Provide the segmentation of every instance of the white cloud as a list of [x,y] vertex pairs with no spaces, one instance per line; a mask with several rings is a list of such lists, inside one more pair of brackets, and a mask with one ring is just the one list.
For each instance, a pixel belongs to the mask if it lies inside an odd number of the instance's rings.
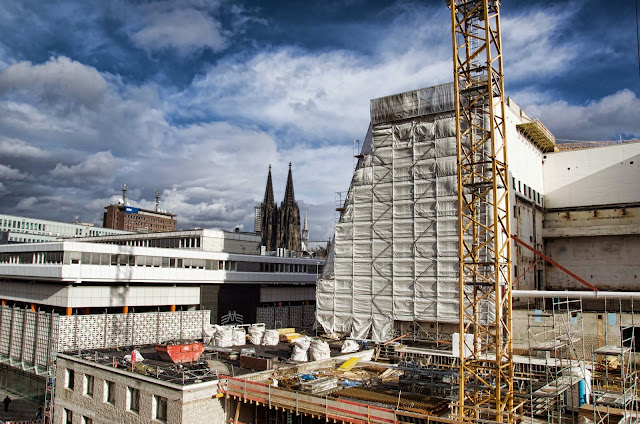
[[17,91],[26,91],[36,95],[50,103],[54,103],[62,101],[93,107],[102,100],[107,88],[106,82],[99,72],[93,67],[89,67],[65,57],[56,57],[41,65],[34,65],[30,62],[19,62],[4,69],[0,74],[0,96]]
[[184,111],[187,107],[228,117],[238,117],[276,127],[293,127],[317,138],[362,135],[367,129],[369,118],[369,99],[450,80],[451,65],[447,59],[434,57],[427,65],[416,51],[408,51],[388,61],[373,62],[351,52],[339,51],[320,53],[301,51],[291,48],[283,48],[269,52],[261,52],[245,62],[225,61],[211,68],[204,77],[197,79],[189,90],[181,95],[177,106]]
[[19,201],[16,207],[17,210],[28,211],[33,210],[37,203],[38,203],[38,199],[35,197],[26,197],[28,198],[24,198]]
[[118,159],[114,158],[110,151],[102,151],[86,157],[84,161],[76,165],[68,166],[58,163],[55,168],[51,172],[51,176],[58,179],[71,181],[75,183],[102,183],[113,180],[120,163]]
[[169,10],[150,10],[147,6],[148,14],[143,18],[144,26],[130,36],[137,46],[150,51],[155,51],[171,48],[184,55],[202,48],[210,48],[213,52],[223,50],[226,46],[227,42],[219,22],[213,18],[205,11],[192,8],[184,8]]
[[640,121],[637,116],[640,109],[640,100],[631,90],[625,89],[616,93],[588,103],[584,105],[571,105],[564,101],[557,101],[545,104],[533,104],[524,107],[528,114],[538,117],[552,132],[558,138],[576,140],[610,140],[629,137],[640,137]]
[[18,170],[4,164],[0,164],[0,179],[9,180],[22,180],[27,178],[27,175],[23,173]]
[[17,139],[0,137],[0,155],[12,157],[20,157],[37,159],[41,159],[49,156],[49,153],[37,147],[32,146],[21,140]]
[[558,37],[558,30],[570,24],[572,18],[579,6],[567,9],[553,8],[541,10],[529,9],[518,15],[506,15],[501,18],[501,31],[503,38],[505,77],[508,81],[512,81],[544,78],[562,73],[571,68],[573,61],[580,53],[576,41]]

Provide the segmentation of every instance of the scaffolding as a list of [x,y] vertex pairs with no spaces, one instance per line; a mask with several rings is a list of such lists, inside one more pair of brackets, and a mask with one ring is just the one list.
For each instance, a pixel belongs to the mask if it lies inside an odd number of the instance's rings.
[[[347,333],[354,337],[383,341],[393,338],[399,323],[435,322],[458,324],[458,260],[455,126],[452,84],[446,84],[371,100],[371,126],[357,156],[358,162],[346,198],[336,197],[340,217],[335,229],[333,279],[321,279],[317,286],[318,320],[326,331]],[[331,274],[329,261],[325,275]]]
[[[625,419],[624,423],[636,423],[640,421],[638,410],[638,398],[637,371],[635,358],[636,344],[636,330],[634,322],[633,300],[631,300],[631,312],[627,320],[623,315],[622,301],[619,300],[619,313],[611,313],[606,311],[606,302],[603,316],[606,320],[603,324],[604,329],[603,346],[593,349],[592,353],[593,375],[593,417],[596,424],[615,422],[619,422],[621,416]],[[609,333],[615,328],[614,334]]]
[[527,408],[531,418],[545,418],[550,423],[563,423],[567,412],[577,412],[582,404],[587,402],[587,389],[590,379],[585,363],[583,315],[582,299],[552,298],[550,308],[546,310],[528,309],[528,334],[530,370],[537,370],[531,374],[526,384],[529,396]]

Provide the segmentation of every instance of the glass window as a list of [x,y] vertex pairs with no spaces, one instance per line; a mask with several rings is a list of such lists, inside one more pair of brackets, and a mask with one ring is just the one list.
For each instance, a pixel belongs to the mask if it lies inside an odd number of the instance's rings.
[[115,384],[114,382],[105,380],[104,391],[104,401],[108,403],[113,404],[115,403]]
[[92,375],[85,374],[84,379],[84,394],[90,397],[93,397],[94,389],[94,376]]
[[163,397],[154,395],[153,398],[153,418],[160,421],[166,421],[167,417],[167,399]]
[[74,384],[75,374],[74,370],[67,369],[65,373],[65,387],[71,390],[75,389],[74,388]]
[[129,387],[127,389],[127,407],[129,411],[135,412],[139,412],[140,398],[140,393],[138,389]]
[[63,422],[67,424],[72,424],[73,420],[72,411],[68,409],[65,408],[63,411]]

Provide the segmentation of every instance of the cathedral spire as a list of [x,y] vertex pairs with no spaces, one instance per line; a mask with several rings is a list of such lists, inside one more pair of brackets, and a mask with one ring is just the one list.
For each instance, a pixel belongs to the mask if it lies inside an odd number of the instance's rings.
[[289,169],[288,176],[285,193],[284,198],[284,203],[291,202],[295,202],[292,173],[292,166],[290,161],[289,165]]
[[269,168],[268,175],[263,204],[275,204],[274,197],[272,183],[271,169],[271,165],[269,165]]

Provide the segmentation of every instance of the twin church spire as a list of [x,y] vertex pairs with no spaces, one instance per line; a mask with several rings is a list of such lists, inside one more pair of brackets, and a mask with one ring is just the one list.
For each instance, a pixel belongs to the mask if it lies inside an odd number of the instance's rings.
[[255,229],[262,234],[262,243],[266,248],[267,251],[272,251],[278,248],[284,248],[288,250],[297,251],[301,251],[301,240],[300,215],[298,206],[295,200],[291,163],[289,163],[289,170],[285,193],[283,200],[278,208],[274,199],[270,164],[264,198],[260,208],[260,228]]

